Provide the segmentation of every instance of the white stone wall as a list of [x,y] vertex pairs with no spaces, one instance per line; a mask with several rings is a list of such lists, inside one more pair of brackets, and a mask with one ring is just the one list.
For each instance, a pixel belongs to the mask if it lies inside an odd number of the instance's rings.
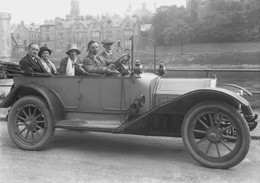
[[11,59],[12,47],[11,36],[10,25],[11,15],[7,13],[0,12],[0,60],[3,61],[10,61]]

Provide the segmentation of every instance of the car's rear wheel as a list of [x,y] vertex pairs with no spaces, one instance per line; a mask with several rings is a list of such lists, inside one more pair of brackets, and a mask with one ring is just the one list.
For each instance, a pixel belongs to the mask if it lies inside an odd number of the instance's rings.
[[8,120],[8,131],[11,138],[14,143],[20,148],[26,150],[40,150],[44,148],[47,144],[53,135],[54,131],[54,127],[52,123],[52,119],[50,113],[44,100],[36,96],[25,96],[17,101],[11,108]]
[[191,108],[187,113],[184,118],[182,126],[182,138],[185,145],[192,157],[198,162],[203,165],[207,167],[214,168],[219,168],[224,169],[232,167],[236,165],[242,161],[246,155],[249,149],[250,143],[250,134],[248,126],[245,120],[237,110],[233,107],[225,103],[213,101],[208,102],[203,102]]

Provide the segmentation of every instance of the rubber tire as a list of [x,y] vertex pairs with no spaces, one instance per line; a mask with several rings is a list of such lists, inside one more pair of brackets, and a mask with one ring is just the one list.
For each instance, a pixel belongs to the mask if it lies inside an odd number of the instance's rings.
[[[189,110],[186,114],[183,120],[182,129],[182,137],[184,144],[187,149],[189,153],[194,159],[195,160],[202,165],[210,168],[227,169],[232,167],[236,165],[242,161],[244,159],[248,152],[250,145],[250,133],[248,125],[246,121],[238,111],[233,107],[225,103],[216,101],[206,101],[208,102],[203,102],[196,105]],[[229,157],[226,162],[222,162],[210,161],[206,159],[203,159],[193,148],[190,141],[189,140],[188,135],[191,123],[195,117],[201,113],[202,112],[209,109],[213,109],[214,108],[224,113],[230,117],[234,122],[239,130],[241,131],[240,136],[241,134],[241,142],[239,150],[236,153],[233,157]]]
[[[8,129],[9,135],[13,142],[20,148],[24,150],[36,151],[44,149],[53,136],[55,128],[54,127],[50,113],[47,107],[46,103],[42,98],[35,96],[26,96],[19,99],[19,100],[15,102],[10,111],[10,113],[8,119]],[[47,129],[46,127],[46,132],[43,137],[40,141],[34,144],[31,144],[25,143],[18,138],[20,137],[17,137],[15,127],[16,123],[15,118],[17,112],[19,108],[23,107],[25,105],[29,105],[27,104],[31,104],[36,106],[41,109],[41,111],[44,115],[47,122],[46,121]]]

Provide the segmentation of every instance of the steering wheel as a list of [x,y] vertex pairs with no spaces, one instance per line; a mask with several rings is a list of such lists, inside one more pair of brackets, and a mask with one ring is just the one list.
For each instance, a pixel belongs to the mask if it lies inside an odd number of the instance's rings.
[[123,55],[119,58],[116,60],[114,64],[116,69],[123,75],[131,74],[130,73],[128,69],[127,69],[125,65],[130,59],[130,55],[129,54],[125,54]]

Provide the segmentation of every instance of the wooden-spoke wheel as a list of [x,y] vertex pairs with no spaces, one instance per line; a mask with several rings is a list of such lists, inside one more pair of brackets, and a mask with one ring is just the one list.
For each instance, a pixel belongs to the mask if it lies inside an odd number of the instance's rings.
[[250,135],[248,126],[245,120],[237,110],[231,106],[225,103],[215,102],[204,102],[197,105],[188,111],[184,118],[182,128],[182,135],[183,141],[186,147],[193,158],[198,162],[203,165],[207,167],[214,168],[223,168],[223,169],[232,167],[236,165],[243,160],[247,153],[249,149],[250,141]]
[[34,96],[27,96],[18,100],[12,107],[9,115],[8,126],[9,135],[15,144],[22,149],[29,150],[39,150],[45,147],[47,143],[53,135],[54,129],[51,118],[50,113],[45,103],[41,98]]

